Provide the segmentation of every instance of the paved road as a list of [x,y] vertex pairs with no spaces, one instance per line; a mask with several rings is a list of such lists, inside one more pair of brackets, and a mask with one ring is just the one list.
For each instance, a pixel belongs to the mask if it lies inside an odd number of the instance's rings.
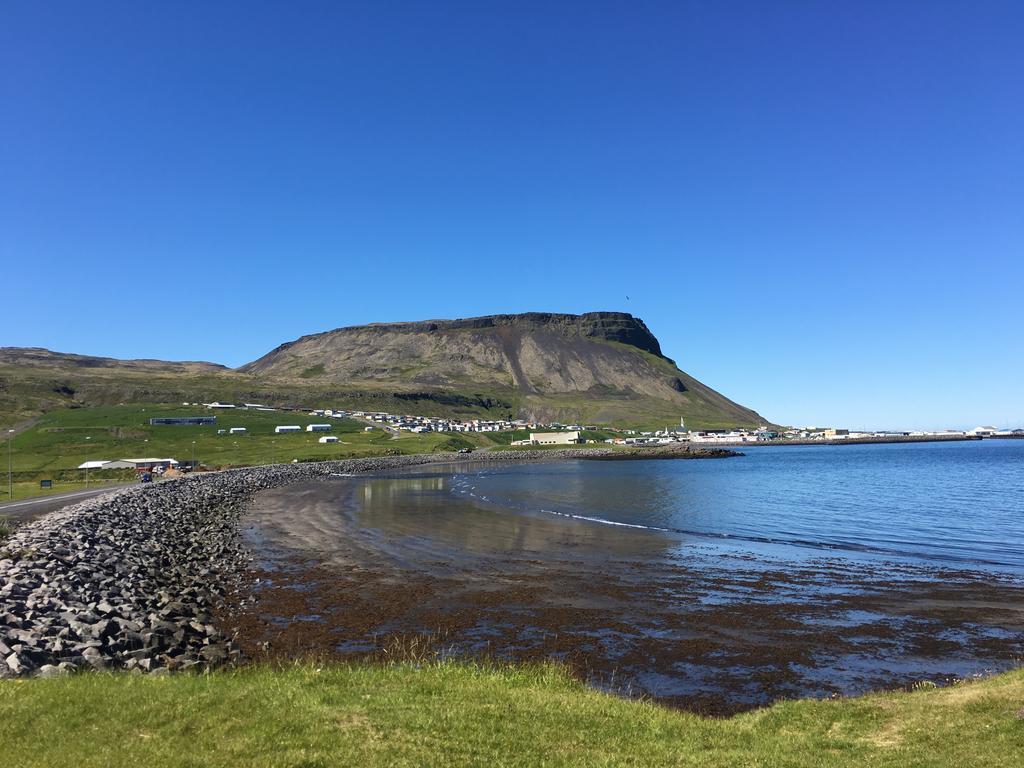
[[0,518],[12,518],[21,522],[27,522],[53,511],[103,493],[122,486],[116,485],[92,489],[45,496],[19,501],[0,503]]

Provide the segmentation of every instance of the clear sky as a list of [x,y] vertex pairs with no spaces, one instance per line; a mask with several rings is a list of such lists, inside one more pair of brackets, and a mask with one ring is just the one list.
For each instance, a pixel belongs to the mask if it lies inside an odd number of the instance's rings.
[[683,369],[776,422],[861,427],[1022,426],[1024,415],[1024,4],[1016,0],[865,2],[381,2],[9,2],[0,24],[0,344],[123,357],[205,359],[238,366],[301,334],[359,323],[530,311],[624,310],[643,318]]

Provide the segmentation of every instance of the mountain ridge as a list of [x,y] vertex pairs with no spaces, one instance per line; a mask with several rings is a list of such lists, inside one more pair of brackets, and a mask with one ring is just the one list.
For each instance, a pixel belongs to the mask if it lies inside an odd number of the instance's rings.
[[588,335],[597,336],[599,330],[609,322],[633,326],[633,332],[625,334],[628,338],[616,339],[664,357],[657,339],[642,320],[627,313],[605,311],[579,314],[535,312],[512,314],[497,314],[455,319],[436,319],[417,321],[378,322],[339,327],[331,330],[308,334],[280,345],[263,357],[238,367],[238,370],[249,370],[263,359],[299,343],[334,334],[369,329],[391,332],[405,332],[480,329],[517,325],[541,325],[549,327],[556,325],[574,325]]
[[297,407],[344,407],[477,417],[514,415],[535,420],[665,427],[685,418],[688,426],[704,428],[767,424],[761,415],[729,399],[683,371],[662,352],[659,341],[642,320],[623,312],[555,313],[533,312],[349,326],[299,337],[234,370],[214,363],[116,359],[53,352],[40,348],[0,348],[0,415],[30,416],[53,408],[124,402],[161,402],[227,400],[271,403]]

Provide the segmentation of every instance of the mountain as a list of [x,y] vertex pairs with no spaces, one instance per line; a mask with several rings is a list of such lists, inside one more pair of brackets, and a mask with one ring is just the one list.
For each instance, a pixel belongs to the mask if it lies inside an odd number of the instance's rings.
[[757,425],[766,421],[755,412],[732,401],[678,369],[674,362],[663,355],[658,341],[642,320],[625,313],[596,312],[579,315],[540,313],[356,326],[310,335],[282,345],[261,358],[239,368],[242,372],[280,380],[300,378],[311,383],[334,382],[360,388],[418,389],[489,394],[517,415],[538,419],[614,423],[678,424],[681,415],[697,426]]
[[39,347],[0,347],[0,365],[9,365],[47,369],[61,369],[68,368],[129,370],[177,374],[188,374],[221,372],[231,370],[225,366],[213,363],[192,361],[172,362],[150,359],[120,360],[119,359],[55,352]]
[[328,406],[482,418],[513,415],[534,419],[652,427],[676,426],[682,416],[690,427],[723,427],[766,423],[756,412],[739,405],[683,372],[662,353],[658,340],[641,320],[624,313],[597,312],[580,315],[540,313],[354,326],[302,337],[282,345],[257,360],[233,370],[213,363],[114,359],[52,352],[41,348],[0,348],[0,424],[12,424],[55,408],[115,404],[120,402],[253,401],[296,407]]

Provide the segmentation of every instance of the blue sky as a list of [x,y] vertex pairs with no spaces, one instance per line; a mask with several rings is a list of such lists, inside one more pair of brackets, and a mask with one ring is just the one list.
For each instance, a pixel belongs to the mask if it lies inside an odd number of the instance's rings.
[[1024,4],[1017,2],[389,2],[6,3],[0,34],[0,283],[4,309],[0,343],[113,356],[211,360],[237,366],[300,334],[366,322],[468,316],[502,312],[620,310],[642,317],[683,369],[777,422],[858,427],[1024,425],[1024,311]]

